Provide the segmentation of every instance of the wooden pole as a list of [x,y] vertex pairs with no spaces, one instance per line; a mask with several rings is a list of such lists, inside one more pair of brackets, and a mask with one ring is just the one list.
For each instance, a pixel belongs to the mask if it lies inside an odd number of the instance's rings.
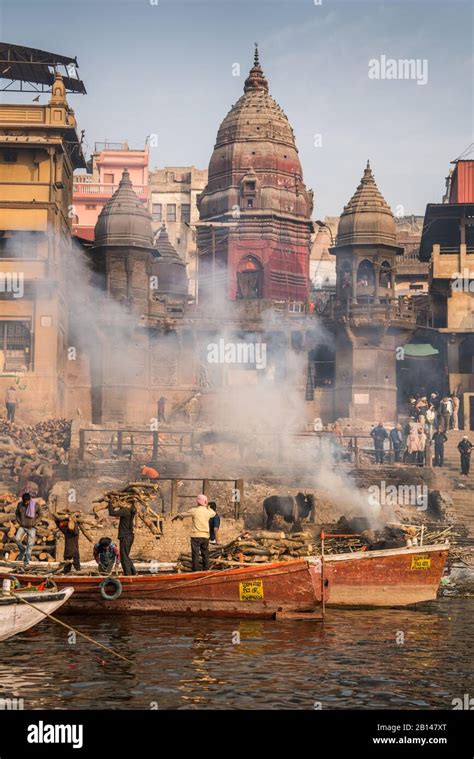
[[175,479],[171,479],[171,493],[170,514],[178,514],[178,481]]
[[244,493],[244,479],[237,479],[234,483],[235,488],[238,492],[239,496],[239,501],[235,501],[234,506],[234,518],[239,519],[241,515],[243,509]]

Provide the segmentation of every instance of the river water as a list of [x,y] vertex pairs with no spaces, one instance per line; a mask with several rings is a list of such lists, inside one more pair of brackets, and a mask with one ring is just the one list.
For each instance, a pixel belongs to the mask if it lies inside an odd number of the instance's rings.
[[422,610],[373,610],[345,611],[328,609],[325,624],[307,621],[251,621],[174,618],[151,615],[107,618],[66,617],[62,618],[132,660],[131,665],[80,639],[70,643],[67,631],[49,620],[13,639],[0,644],[0,698],[23,699],[24,709],[225,709],[376,709],[452,708],[452,700],[474,692],[472,665],[474,658],[474,599],[445,598],[424,606]]

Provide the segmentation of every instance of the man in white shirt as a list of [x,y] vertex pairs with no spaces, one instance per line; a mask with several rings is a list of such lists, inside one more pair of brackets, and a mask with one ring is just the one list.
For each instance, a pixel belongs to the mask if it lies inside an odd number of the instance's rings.
[[202,560],[203,570],[209,570],[209,545],[210,533],[209,520],[216,516],[216,512],[208,506],[208,498],[203,494],[197,495],[197,504],[188,511],[180,513],[174,517],[172,521],[179,519],[181,520],[188,517],[192,519],[191,536],[192,571],[200,571],[200,557]]

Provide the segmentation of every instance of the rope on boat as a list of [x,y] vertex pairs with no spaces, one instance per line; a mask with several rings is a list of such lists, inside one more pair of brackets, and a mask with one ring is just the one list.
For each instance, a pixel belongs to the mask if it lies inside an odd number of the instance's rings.
[[20,595],[12,593],[13,596],[50,619],[75,633],[110,653],[127,662],[133,664],[132,660],[131,660],[112,649],[80,631],[72,626],[67,624],[51,614],[46,612],[28,601]]

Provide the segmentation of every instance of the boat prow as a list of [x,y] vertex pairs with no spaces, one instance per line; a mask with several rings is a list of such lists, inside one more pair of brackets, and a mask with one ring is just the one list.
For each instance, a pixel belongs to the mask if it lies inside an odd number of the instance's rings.
[[418,547],[400,548],[327,555],[325,559],[326,566],[332,568],[332,582],[328,605],[350,607],[394,607],[407,606],[436,599],[441,580],[450,548],[448,543]]
[[29,629],[45,619],[47,614],[52,614],[70,599],[75,588],[66,586],[60,590],[50,591],[34,591],[24,590],[16,591],[10,594],[0,595],[0,642]]

